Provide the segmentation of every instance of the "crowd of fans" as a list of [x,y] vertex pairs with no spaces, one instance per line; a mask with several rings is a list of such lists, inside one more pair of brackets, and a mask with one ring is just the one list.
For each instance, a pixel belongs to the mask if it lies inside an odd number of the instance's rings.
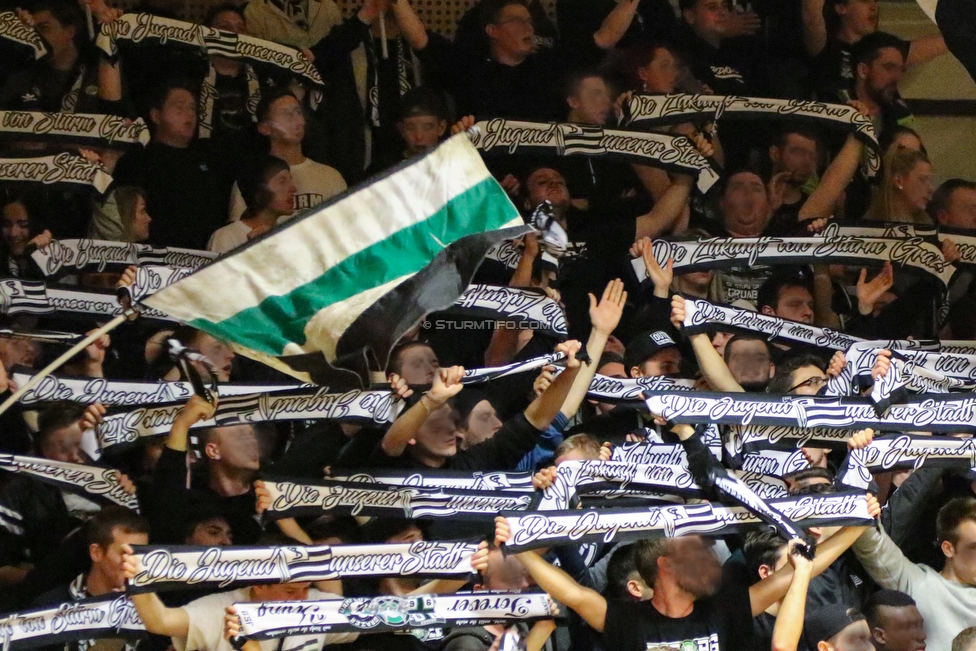
[[[124,646],[185,651],[229,651],[235,620],[224,613],[233,603],[541,587],[563,607],[564,620],[523,627],[528,649],[847,651],[976,650],[976,489],[971,475],[935,467],[877,475],[879,527],[814,528],[807,532],[820,548],[812,560],[766,529],[715,539],[691,536],[612,545],[585,543],[505,556],[508,522],[335,517],[263,523],[258,516],[264,474],[310,479],[380,468],[477,472],[527,469],[543,489],[563,461],[597,459],[611,446],[646,440],[682,443],[690,458],[704,447],[691,427],[671,427],[634,405],[601,403],[585,397],[595,373],[614,378],[695,377],[704,390],[816,395],[844,364],[827,349],[770,342],[763,334],[683,333],[685,299],[705,299],[872,339],[976,339],[976,309],[969,270],[961,270],[946,296],[938,281],[886,266],[880,271],[834,264],[798,267],[754,265],[680,275],[654,257],[651,240],[663,237],[803,236],[821,232],[832,221],[898,223],[976,231],[976,182],[940,178],[897,88],[906,69],[947,53],[941,36],[905,41],[878,29],[878,0],[557,0],[554,21],[538,0],[480,0],[462,18],[452,41],[427,29],[407,0],[367,0],[346,19],[332,0],[261,0],[214,6],[205,25],[298,47],[326,82],[321,89],[271,67],[170,44],[120,42],[116,58],[96,49],[84,15],[91,12],[96,31],[122,14],[103,0],[33,0],[17,14],[43,38],[49,52],[35,62],[7,56],[0,66],[0,110],[99,113],[144,119],[152,132],[148,146],[86,149],[115,179],[105,196],[10,182],[3,189],[0,223],[0,276],[43,280],[30,254],[52,239],[85,238],[227,252],[481,121],[497,118],[611,127],[632,94],[695,93],[850,103],[872,120],[883,151],[882,172],[873,180],[863,176],[863,140],[787,119],[745,123],[711,117],[667,129],[687,136],[722,169],[720,183],[703,195],[689,176],[597,157],[489,157],[489,169],[526,217],[545,201],[570,243],[556,266],[545,261],[543,237],[525,236],[515,270],[493,259],[482,263],[476,282],[543,289],[564,306],[571,340],[560,344],[565,366],[462,388],[463,369],[498,366],[552,352],[558,341],[534,330],[414,329],[391,353],[384,381],[409,405],[388,430],[324,421],[240,425],[188,431],[215,409],[200,396],[189,399],[168,435],[98,460],[125,471],[125,488],[138,496],[141,514],[102,504],[19,473],[0,476],[0,612],[14,612],[122,591],[135,571],[131,545],[166,544],[209,546],[412,542],[420,540],[489,540],[476,580],[356,579],[257,586],[202,596],[200,590],[132,596],[150,638]],[[58,372],[72,377],[175,380],[181,375],[163,350],[171,337],[211,359],[219,382],[290,381],[192,327],[163,329],[137,320],[98,340]],[[54,461],[95,464],[84,442],[106,408],[59,402],[4,413],[0,450]],[[436,641],[391,633],[318,635],[311,648],[485,651],[498,642],[502,626],[455,628]],[[834,474],[844,454],[807,447],[807,468],[784,478],[793,496],[837,491]],[[62,352],[56,345],[6,336],[0,339],[2,368],[39,368]],[[6,323],[14,330],[91,328],[56,315]],[[5,139],[3,158],[43,155],[64,147]],[[114,288],[118,274],[87,273],[64,280],[91,288]],[[133,11],[181,19],[166,2],[143,0]],[[951,237],[941,247],[948,263],[961,256]],[[643,257],[647,277],[635,278],[630,261]],[[852,449],[871,444],[870,430],[850,440]],[[884,353],[874,368],[876,380],[889,370]],[[275,640],[246,645],[290,651]],[[106,644],[66,642],[72,651]]]

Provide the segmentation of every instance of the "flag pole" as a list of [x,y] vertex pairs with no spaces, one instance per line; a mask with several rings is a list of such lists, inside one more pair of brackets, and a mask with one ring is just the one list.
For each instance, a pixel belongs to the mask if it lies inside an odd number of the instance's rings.
[[4,413],[25,394],[34,388],[44,379],[67,362],[75,355],[128,319],[134,314],[139,314],[130,308],[80,341],[38,373],[32,376],[24,385],[20,387],[0,405],[0,416]]

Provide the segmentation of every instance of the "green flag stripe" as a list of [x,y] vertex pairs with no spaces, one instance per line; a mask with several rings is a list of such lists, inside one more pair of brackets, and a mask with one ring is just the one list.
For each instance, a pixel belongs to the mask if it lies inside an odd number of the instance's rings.
[[269,355],[281,355],[287,343],[305,344],[304,326],[319,310],[348,299],[364,291],[420,271],[444,248],[466,235],[500,229],[520,217],[497,182],[489,177],[452,199],[439,210],[424,221],[403,229],[389,237],[354,254],[326,271],[316,279],[284,295],[267,297],[256,307],[245,309],[219,323],[197,318],[188,323],[220,339],[228,340]]

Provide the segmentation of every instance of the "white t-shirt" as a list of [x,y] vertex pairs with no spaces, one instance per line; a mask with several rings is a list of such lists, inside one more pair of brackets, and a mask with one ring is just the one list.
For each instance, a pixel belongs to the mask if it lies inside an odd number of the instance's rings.
[[211,237],[206,250],[223,254],[247,242],[251,227],[240,221],[233,221],[214,232]]
[[[289,167],[297,189],[294,205],[296,211],[315,206],[347,189],[347,185],[340,173],[335,169],[331,167],[306,158],[304,162]],[[229,220],[235,222],[239,220],[246,209],[246,205],[236,183],[232,189],[229,213]]]
[[[171,638],[176,651],[235,651],[224,637],[224,622],[225,608],[237,603],[250,601],[250,588],[242,588],[237,590],[213,594],[197,599],[182,607],[189,619],[189,629],[187,638]],[[306,636],[290,636],[284,639],[279,651],[320,651],[324,645],[348,643],[357,640],[359,633],[340,633]],[[308,600],[342,599],[341,597],[309,588]],[[279,642],[278,638],[259,641],[262,651],[277,651]]]

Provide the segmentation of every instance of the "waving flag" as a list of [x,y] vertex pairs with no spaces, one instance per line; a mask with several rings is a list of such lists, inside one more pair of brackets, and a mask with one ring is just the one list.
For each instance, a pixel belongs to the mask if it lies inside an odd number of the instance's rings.
[[365,184],[255,240],[146,299],[145,303],[233,345],[235,350],[306,381],[339,385],[337,369],[345,369],[345,381],[368,381],[368,371],[384,368],[392,345],[427,313],[448,307],[462,294],[488,249],[498,241],[518,236],[529,230],[499,184],[490,175],[474,147],[463,134],[450,139],[431,152]]

